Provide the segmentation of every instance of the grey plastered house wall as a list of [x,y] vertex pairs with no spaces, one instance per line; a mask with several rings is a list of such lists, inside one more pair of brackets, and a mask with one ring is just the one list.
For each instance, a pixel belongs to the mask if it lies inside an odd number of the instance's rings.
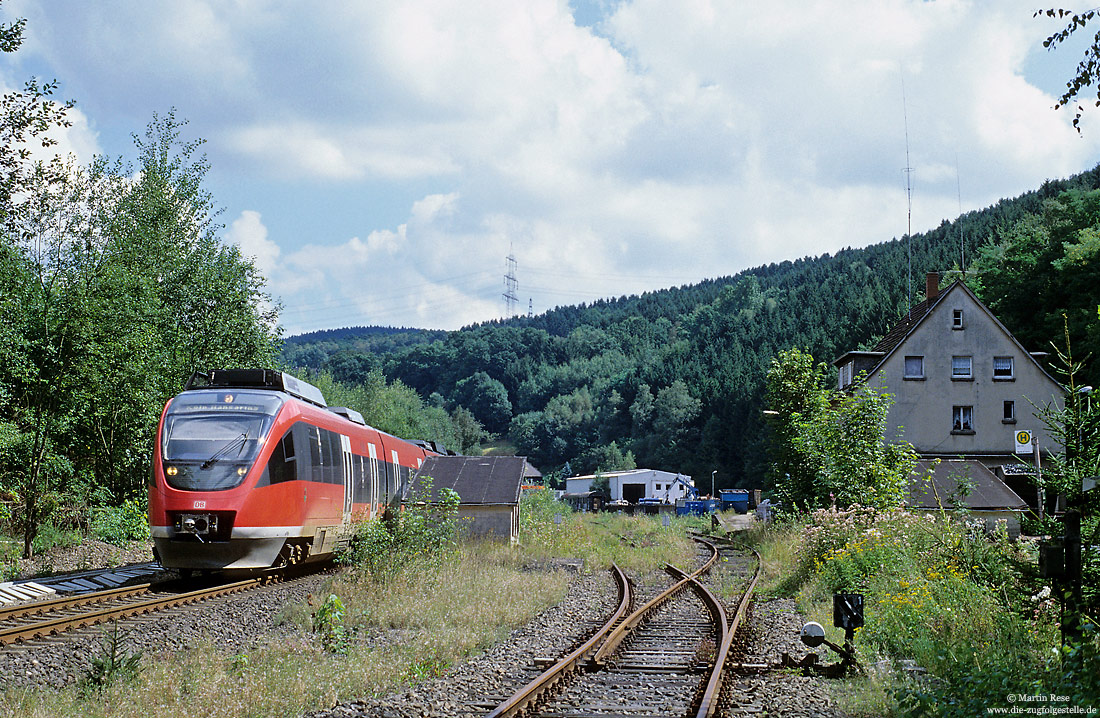
[[[1062,407],[1063,388],[965,285],[958,281],[937,293],[930,275],[928,284],[930,299],[915,306],[871,352],[850,352],[836,361],[841,387],[851,386],[860,365],[869,367],[866,380],[871,387],[894,394],[894,403],[887,416],[887,441],[897,434],[925,457],[964,457],[977,459],[989,467],[1013,462],[1016,430],[1029,429],[1038,439],[1040,451],[1048,454],[1058,448],[1042,422],[1034,414],[1037,407]],[[969,421],[963,427],[956,423],[961,411],[969,406]],[[961,376],[960,367],[968,358],[970,367],[969,376]],[[1006,402],[1011,402],[1013,416],[1008,417]],[[920,357],[921,372],[914,371]]]

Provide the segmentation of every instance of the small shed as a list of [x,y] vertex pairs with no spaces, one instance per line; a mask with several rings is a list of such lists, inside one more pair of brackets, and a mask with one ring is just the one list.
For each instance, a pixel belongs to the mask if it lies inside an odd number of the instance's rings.
[[525,457],[505,456],[435,456],[426,458],[412,482],[415,486],[423,477],[432,477],[431,501],[437,501],[441,489],[445,487],[454,490],[460,496],[459,517],[464,519],[471,535],[492,536],[516,541],[519,534],[519,501],[527,464]]
[[982,463],[976,460],[941,460],[936,465],[930,481],[924,480],[934,461],[925,459],[918,462],[910,483],[907,507],[913,510],[922,511],[967,509],[974,517],[984,521],[987,530],[994,531],[997,521],[1005,521],[1010,538],[1016,539],[1020,534],[1020,516],[1028,507],[1027,503]]

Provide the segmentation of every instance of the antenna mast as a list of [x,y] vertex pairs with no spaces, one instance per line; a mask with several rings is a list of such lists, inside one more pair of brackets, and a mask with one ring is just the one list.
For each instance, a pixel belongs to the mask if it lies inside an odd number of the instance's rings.
[[504,280],[505,290],[502,296],[505,304],[505,318],[510,318],[516,315],[516,307],[518,303],[517,290],[518,292],[518,281],[516,276],[517,262],[510,242],[510,247],[509,254],[506,258],[506,272],[504,276]]
[[912,247],[911,226],[912,204],[911,174],[913,170],[910,164],[910,157],[907,121],[907,110],[904,79],[902,77],[903,107],[903,116],[906,150],[906,166],[903,170],[906,175],[906,185],[908,209],[907,226],[908,268],[907,300],[909,313],[911,319],[912,301]]
[[958,227],[960,244],[960,271],[961,275],[965,280],[965,273],[966,269],[965,260],[965,247],[963,239],[962,229],[960,220],[962,211],[961,198],[961,183],[958,160],[957,152],[956,150],[955,156],[957,184],[958,206],[958,216],[956,223]]

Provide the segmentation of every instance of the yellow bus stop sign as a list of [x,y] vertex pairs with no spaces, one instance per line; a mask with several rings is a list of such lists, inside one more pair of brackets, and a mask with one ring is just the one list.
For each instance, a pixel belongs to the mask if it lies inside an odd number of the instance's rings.
[[1015,432],[1015,453],[1019,455],[1028,454],[1032,454],[1032,443],[1033,435],[1030,430],[1019,430]]

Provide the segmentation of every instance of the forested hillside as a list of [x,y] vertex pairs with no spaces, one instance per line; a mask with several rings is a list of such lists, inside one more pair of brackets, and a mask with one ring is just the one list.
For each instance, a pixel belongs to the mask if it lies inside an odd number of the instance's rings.
[[[1100,226],[1099,168],[1068,180],[1046,182],[1040,189],[946,223],[929,232],[868,247],[765,266],[699,284],[557,309],[536,317],[491,322],[404,347],[369,345],[354,330],[318,343],[292,339],[285,357],[289,363],[330,370],[337,379],[355,385],[377,370],[417,390],[430,404],[466,407],[489,430],[506,436],[547,473],[569,464],[574,472],[638,465],[705,475],[717,468],[719,485],[761,485],[765,477],[764,428],[762,422],[764,372],[779,350],[796,346],[826,360],[875,342],[906,309],[910,246],[912,251],[913,303],[921,301],[925,271],[956,271],[965,256],[968,282],[988,295],[990,305],[1031,350],[1050,350],[1049,341],[1061,339],[1061,311],[1070,310],[1073,335],[1084,345],[1096,343],[1097,230]],[[1041,324],[1031,320],[1044,301]]]

